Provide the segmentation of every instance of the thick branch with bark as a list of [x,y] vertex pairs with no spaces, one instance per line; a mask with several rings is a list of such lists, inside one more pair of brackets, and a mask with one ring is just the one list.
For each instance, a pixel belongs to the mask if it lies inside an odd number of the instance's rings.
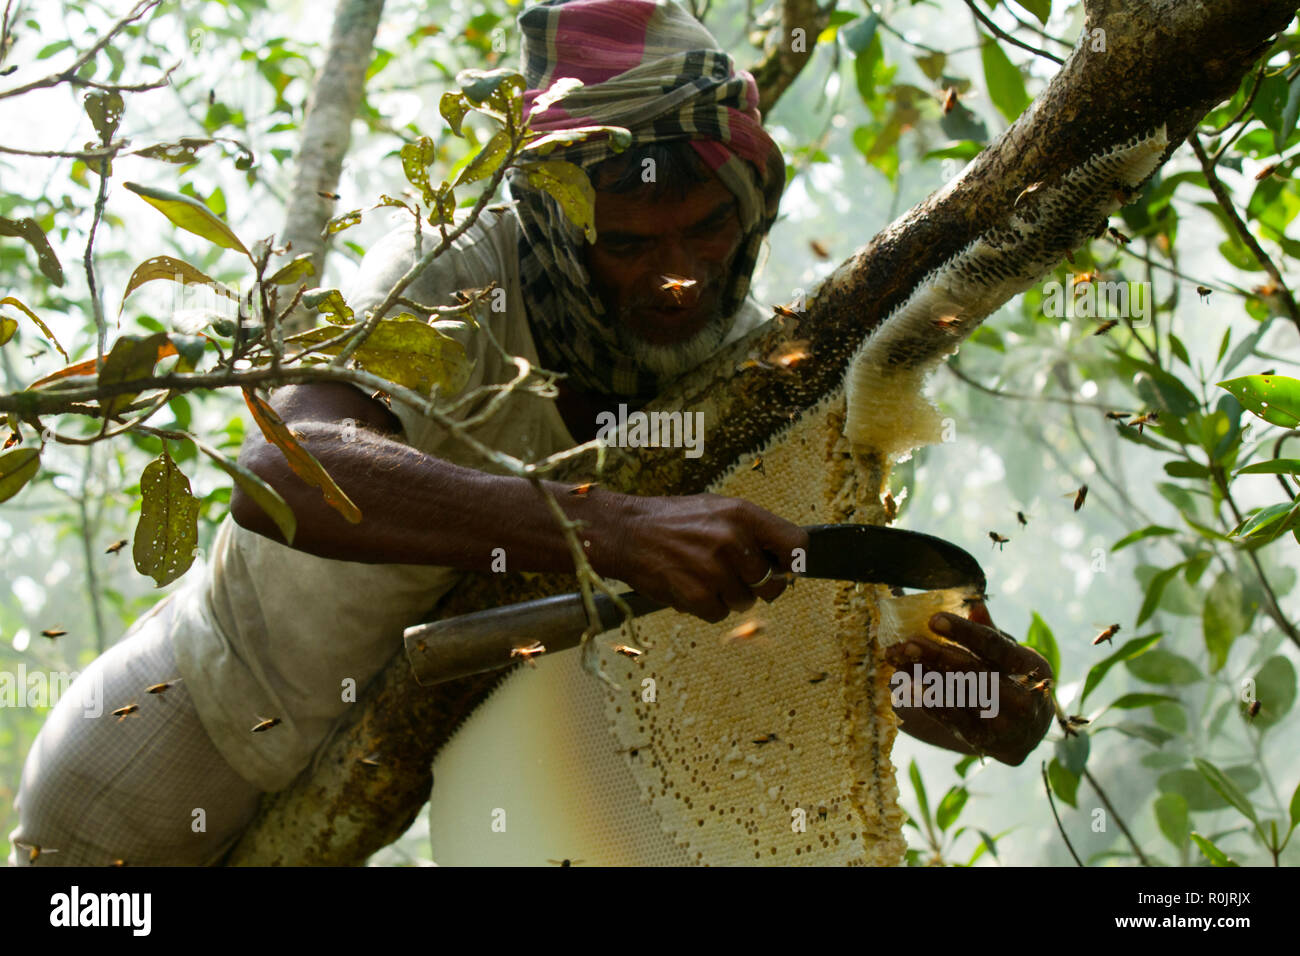
[[[351,125],[362,100],[365,79],[384,0],[339,0],[335,13],[329,49],[311,92],[302,129],[301,145],[295,161],[295,176],[280,241],[291,243],[293,257],[310,252],[316,276],[322,276],[327,244],[321,233],[334,211],[334,201],[327,197],[337,191],[343,161],[349,147]],[[285,330],[291,333],[310,327],[309,312],[301,309],[289,319]]]
[[[841,389],[852,359],[869,335],[936,276],[950,272],[954,257],[978,241],[989,247],[1032,244],[1033,275],[1014,277],[1020,289],[1046,274],[1063,255],[1105,226],[1107,210],[1132,197],[1133,182],[1120,191],[1096,175],[1098,154],[1164,127],[1168,143],[1146,166],[1153,169],[1165,161],[1209,110],[1226,99],[1296,12],[1296,0],[1090,0],[1086,6],[1088,39],[1105,30],[1105,53],[1081,41],[1043,95],[956,180],[896,220],[827,279],[799,319],[775,323],[713,358],[655,403],[656,407],[705,412],[711,425],[708,453],[698,459],[686,459],[677,449],[640,449],[634,455],[612,454],[601,479],[610,490],[650,495],[699,493],[820,399]],[[314,772],[304,774],[289,789],[265,798],[261,814],[228,859],[237,864],[358,864],[406,830],[430,795],[432,757],[500,679],[500,673],[424,689],[415,684],[406,656],[397,647],[394,659],[366,691],[352,723],[327,744]],[[429,616],[440,618],[572,589],[567,576],[468,575]],[[737,367],[751,353],[766,355],[794,339],[806,339],[813,359],[794,369]],[[1041,193],[1087,189],[1088,203],[1046,203],[1021,194],[1037,183]],[[962,333],[967,335],[990,310],[987,291],[1006,275],[973,275],[985,302]],[[376,751],[383,755],[379,767],[360,761]],[[1083,167],[1094,171],[1083,187],[1076,172]],[[977,265],[999,265],[996,256]]]

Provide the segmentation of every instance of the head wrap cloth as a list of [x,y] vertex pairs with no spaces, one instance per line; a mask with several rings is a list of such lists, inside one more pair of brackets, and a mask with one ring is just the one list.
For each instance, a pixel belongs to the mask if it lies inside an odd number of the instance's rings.
[[[779,148],[761,128],[756,85],[750,73],[737,70],[709,32],[689,14],[669,0],[545,0],[520,14],[526,116],[538,96],[560,78],[575,77],[584,83],[529,121],[534,130],[552,131],[592,125],[618,125],[632,132],[632,146],[688,140],[707,166],[737,198],[743,235],[731,279],[719,305],[724,315],[732,316],[745,298],[761,244],[775,219],[786,176]],[[512,169],[508,183],[522,229],[519,248],[522,283],[531,329],[544,365],[567,372],[577,388],[646,401],[667,385],[620,350],[583,262],[583,237],[551,196],[528,185],[522,173]],[[616,154],[602,134],[558,151],[548,158],[563,159],[588,169]]]

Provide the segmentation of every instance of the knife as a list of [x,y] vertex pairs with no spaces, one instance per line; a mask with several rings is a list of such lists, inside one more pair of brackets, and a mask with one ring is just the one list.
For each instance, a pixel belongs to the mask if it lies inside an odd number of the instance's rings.
[[[426,686],[510,666],[521,658],[518,649],[541,643],[547,654],[577,646],[589,624],[580,594],[571,593],[495,608],[409,627],[404,632],[405,648],[418,683]],[[928,590],[968,586],[983,592],[987,580],[981,567],[970,554],[949,541],[915,531],[859,524],[806,526],[810,540],[803,577],[884,584],[896,587]],[[593,595],[602,631],[618,627],[624,616],[609,596],[599,591]],[[632,591],[620,594],[635,617],[661,610],[669,606]]]

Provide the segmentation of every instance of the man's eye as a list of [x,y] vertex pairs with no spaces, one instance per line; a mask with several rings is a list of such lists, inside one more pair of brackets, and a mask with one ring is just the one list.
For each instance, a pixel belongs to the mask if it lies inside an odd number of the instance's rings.
[[644,246],[644,241],[637,239],[614,239],[602,241],[602,245],[606,252],[616,255],[624,255],[634,253],[640,251]]

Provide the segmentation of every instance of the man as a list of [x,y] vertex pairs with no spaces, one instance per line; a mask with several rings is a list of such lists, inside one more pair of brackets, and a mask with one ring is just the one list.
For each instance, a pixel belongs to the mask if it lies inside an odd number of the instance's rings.
[[[60,702],[31,750],[20,789],[17,845],[57,851],[18,856],[24,863],[169,864],[218,862],[251,820],[261,793],[282,789],[307,767],[368,682],[390,659],[402,636],[466,571],[486,572],[503,552],[512,571],[570,571],[573,560],[545,504],[525,480],[506,475],[432,422],[363,388],[322,384],[280,388],[271,403],[360,509],[363,522],[351,525],[290,471],[281,452],[251,431],[239,459],[278,490],[299,519],[293,548],[285,545],[269,516],[236,488],[208,567],[142,619],[79,679],[99,682],[118,719],[82,717],[73,692]],[[456,332],[474,363],[467,391],[507,381],[516,371],[509,354],[565,374],[554,400],[530,388],[515,391],[471,433],[490,448],[532,461],[595,437],[598,413],[623,403],[638,407],[722,345],[760,326],[765,316],[746,295],[757,252],[775,217],[785,172],[780,153],[759,124],[753,78],[737,72],[707,32],[680,8],[662,0],[554,0],[521,14],[528,107],[558,78],[575,75],[586,85],[532,120],[537,129],[608,123],[630,128],[634,147],[617,157],[600,138],[566,149],[564,158],[588,168],[597,192],[595,245],[583,241],[554,199],[512,178],[513,207],[491,209],[405,291],[414,302],[445,305],[453,291],[496,283],[506,292],[504,311],[481,311],[482,328]],[[709,622],[782,594],[794,549],[808,544],[801,528],[748,502],[716,496],[640,497],[596,489],[578,498],[552,484],[568,517],[584,521],[583,541],[594,570]],[[905,715],[904,729],[940,746],[969,751],[959,739],[1010,763],[1023,759],[1051,721],[1045,695],[1020,694],[1005,680],[1001,716],[990,722],[966,713]],[[897,659],[970,670],[973,662],[1007,673],[1048,672],[1045,661],[992,628],[985,614],[977,624],[947,615],[933,621],[971,653],[916,635],[900,647]],[[359,314],[376,305],[415,259],[410,228],[404,225],[370,249],[348,301]],[[487,393],[456,413],[468,421],[493,395]]]

